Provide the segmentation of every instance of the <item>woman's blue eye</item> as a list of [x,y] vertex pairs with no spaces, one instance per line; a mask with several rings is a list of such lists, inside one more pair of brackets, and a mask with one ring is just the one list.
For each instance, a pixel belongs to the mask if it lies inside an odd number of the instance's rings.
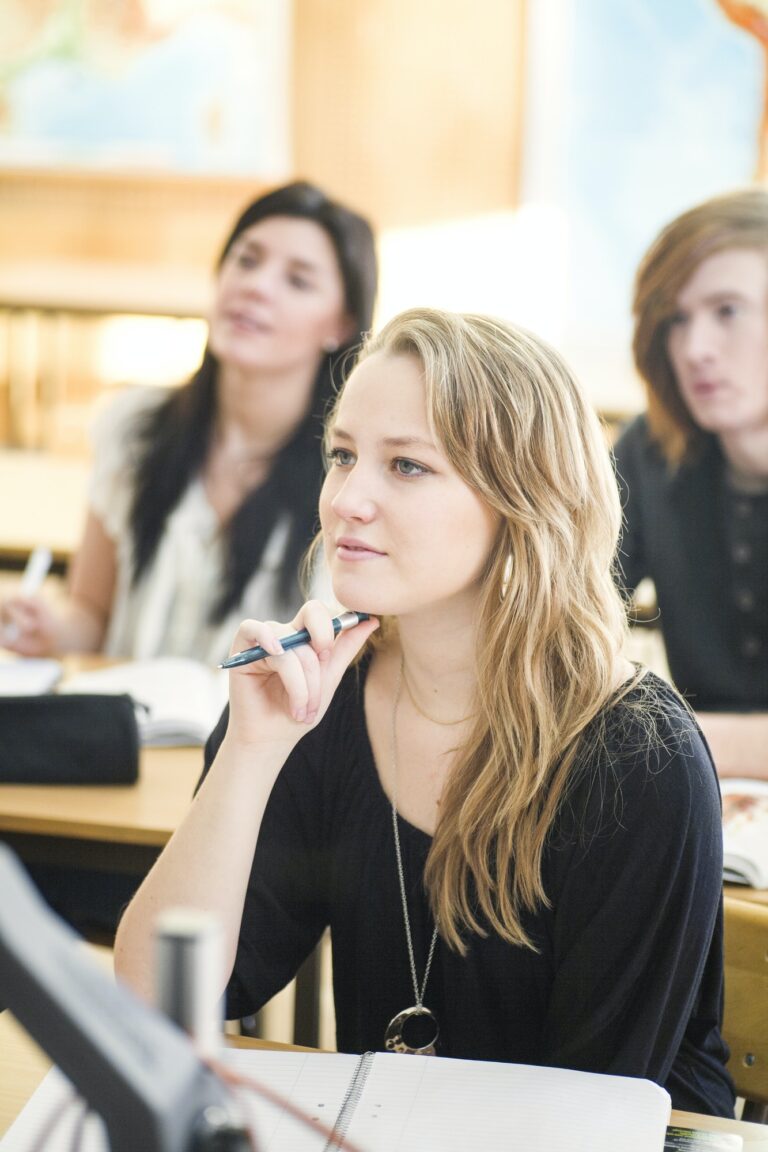
[[718,317],[722,319],[729,319],[734,317],[738,310],[736,304],[730,302],[720,304],[717,310]]
[[327,454],[327,458],[331,464],[342,467],[347,467],[351,465],[353,461],[353,454],[348,450],[341,448],[333,448]]
[[427,474],[429,470],[416,462],[405,458],[397,458],[392,462],[397,474],[407,477],[423,475]]

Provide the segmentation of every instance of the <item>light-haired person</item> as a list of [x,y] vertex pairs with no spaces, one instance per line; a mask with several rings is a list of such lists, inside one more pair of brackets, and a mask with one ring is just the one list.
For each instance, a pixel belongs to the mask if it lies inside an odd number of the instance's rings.
[[[289,980],[330,925],[338,1047],[346,1051],[386,1048],[650,1077],[670,1089],[674,1106],[729,1116],[734,1100],[718,1025],[722,984],[722,847],[716,774],[693,719],[671,686],[624,659],[625,611],[613,574],[621,508],[610,459],[596,416],[563,361],[540,340],[500,320],[419,309],[397,316],[370,342],[339,396],[326,432],[329,468],[320,500],[322,542],[338,601],[374,617],[333,640],[330,613],[311,600],[286,625],[247,619],[234,637],[233,652],[260,643],[275,655],[230,673],[230,705],[207,748],[208,771],[185,820],[125,913],[116,940],[117,973],[149,995],[154,915],[165,906],[191,904],[221,916],[226,938],[227,1015],[252,1013]],[[306,626],[312,642],[281,654],[279,635]]]
[[654,580],[668,663],[675,683],[695,710],[722,775],[768,777],[768,189],[754,187],[709,199],[671,221],[652,244],[637,272],[634,295],[634,357],[647,388],[647,413],[635,419],[614,448],[626,522],[620,561],[627,586],[633,590],[645,576]]

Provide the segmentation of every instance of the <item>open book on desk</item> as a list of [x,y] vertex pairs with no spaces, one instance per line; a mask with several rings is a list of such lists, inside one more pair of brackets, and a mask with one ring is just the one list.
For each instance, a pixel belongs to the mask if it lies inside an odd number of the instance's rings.
[[[236,1072],[253,1077],[288,1099],[315,1122],[319,1119],[362,1152],[465,1152],[469,1149],[487,1152],[649,1152],[663,1152],[671,1102],[666,1092],[649,1081],[519,1065],[384,1053],[352,1055],[234,1049],[226,1053],[226,1063]],[[253,1123],[256,1145],[261,1152],[326,1152],[340,1146],[249,1091],[241,1097]],[[34,1135],[61,1100],[66,1083],[56,1070],[47,1077],[0,1144],[0,1152],[26,1152]],[[104,1152],[106,1147],[100,1123],[95,1122],[80,1147],[86,1152]],[[63,1123],[45,1144],[48,1152],[69,1149],[74,1116],[68,1131]]]
[[739,883],[758,888],[768,888],[768,781],[730,778],[720,780],[723,805],[723,843],[724,865],[723,875],[726,882]]
[[76,674],[66,679],[58,691],[65,693],[85,693],[128,694],[134,699],[141,742],[147,745],[202,745],[216,724],[227,701],[228,678],[226,672],[191,659],[178,657],[157,657],[118,664]]
[[59,660],[47,658],[33,658],[9,657],[0,659],[0,696],[24,696],[45,694],[53,688],[61,677],[63,669]]

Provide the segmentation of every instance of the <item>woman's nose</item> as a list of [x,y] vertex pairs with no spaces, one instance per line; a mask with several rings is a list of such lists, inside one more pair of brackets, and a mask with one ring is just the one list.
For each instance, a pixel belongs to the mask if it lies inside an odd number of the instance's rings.
[[267,261],[253,268],[243,271],[242,284],[246,292],[255,295],[272,296],[275,292],[278,279],[277,271]]
[[376,502],[370,486],[366,481],[363,473],[355,466],[345,474],[342,483],[331,500],[331,507],[341,520],[355,520],[368,523],[376,515]]

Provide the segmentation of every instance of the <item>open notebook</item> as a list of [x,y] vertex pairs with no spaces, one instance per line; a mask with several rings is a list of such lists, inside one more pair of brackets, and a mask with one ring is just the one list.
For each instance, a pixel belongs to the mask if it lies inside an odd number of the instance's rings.
[[62,665],[58,660],[46,658],[28,658],[2,657],[0,661],[0,696],[20,696],[39,695],[48,692],[57,684],[62,674]]
[[[296,1104],[315,1121],[322,1120],[362,1152],[450,1152],[481,1149],[485,1152],[643,1152],[663,1152],[671,1102],[666,1092],[649,1081],[519,1065],[378,1053],[361,1056],[334,1054],[232,1050],[225,1055],[229,1066],[256,1078]],[[249,1092],[243,1097],[252,1119],[259,1152],[327,1152],[337,1146],[318,1131],[307,1128]],[[0,1152],[27,1152],[44,1122],[67,1092],[66,1083],[57,1071],[50,1073],[0,1144]],[[75,1106],[45,1143],[48,1152],[67,1151],[77,1119]],[[89,1122],[82,1152],[104,1152],[106,1145],[99,1121]]]
[[136,704],[136,712],[141,742],[150,745],[178,745],[203,744],[215,726],[227,700],[228,684],[227,673],[191,659],[178,657],[158,657],[122,663],[91,671],[82,672],[66,679],[58,691],[65,693],[128,693]]

